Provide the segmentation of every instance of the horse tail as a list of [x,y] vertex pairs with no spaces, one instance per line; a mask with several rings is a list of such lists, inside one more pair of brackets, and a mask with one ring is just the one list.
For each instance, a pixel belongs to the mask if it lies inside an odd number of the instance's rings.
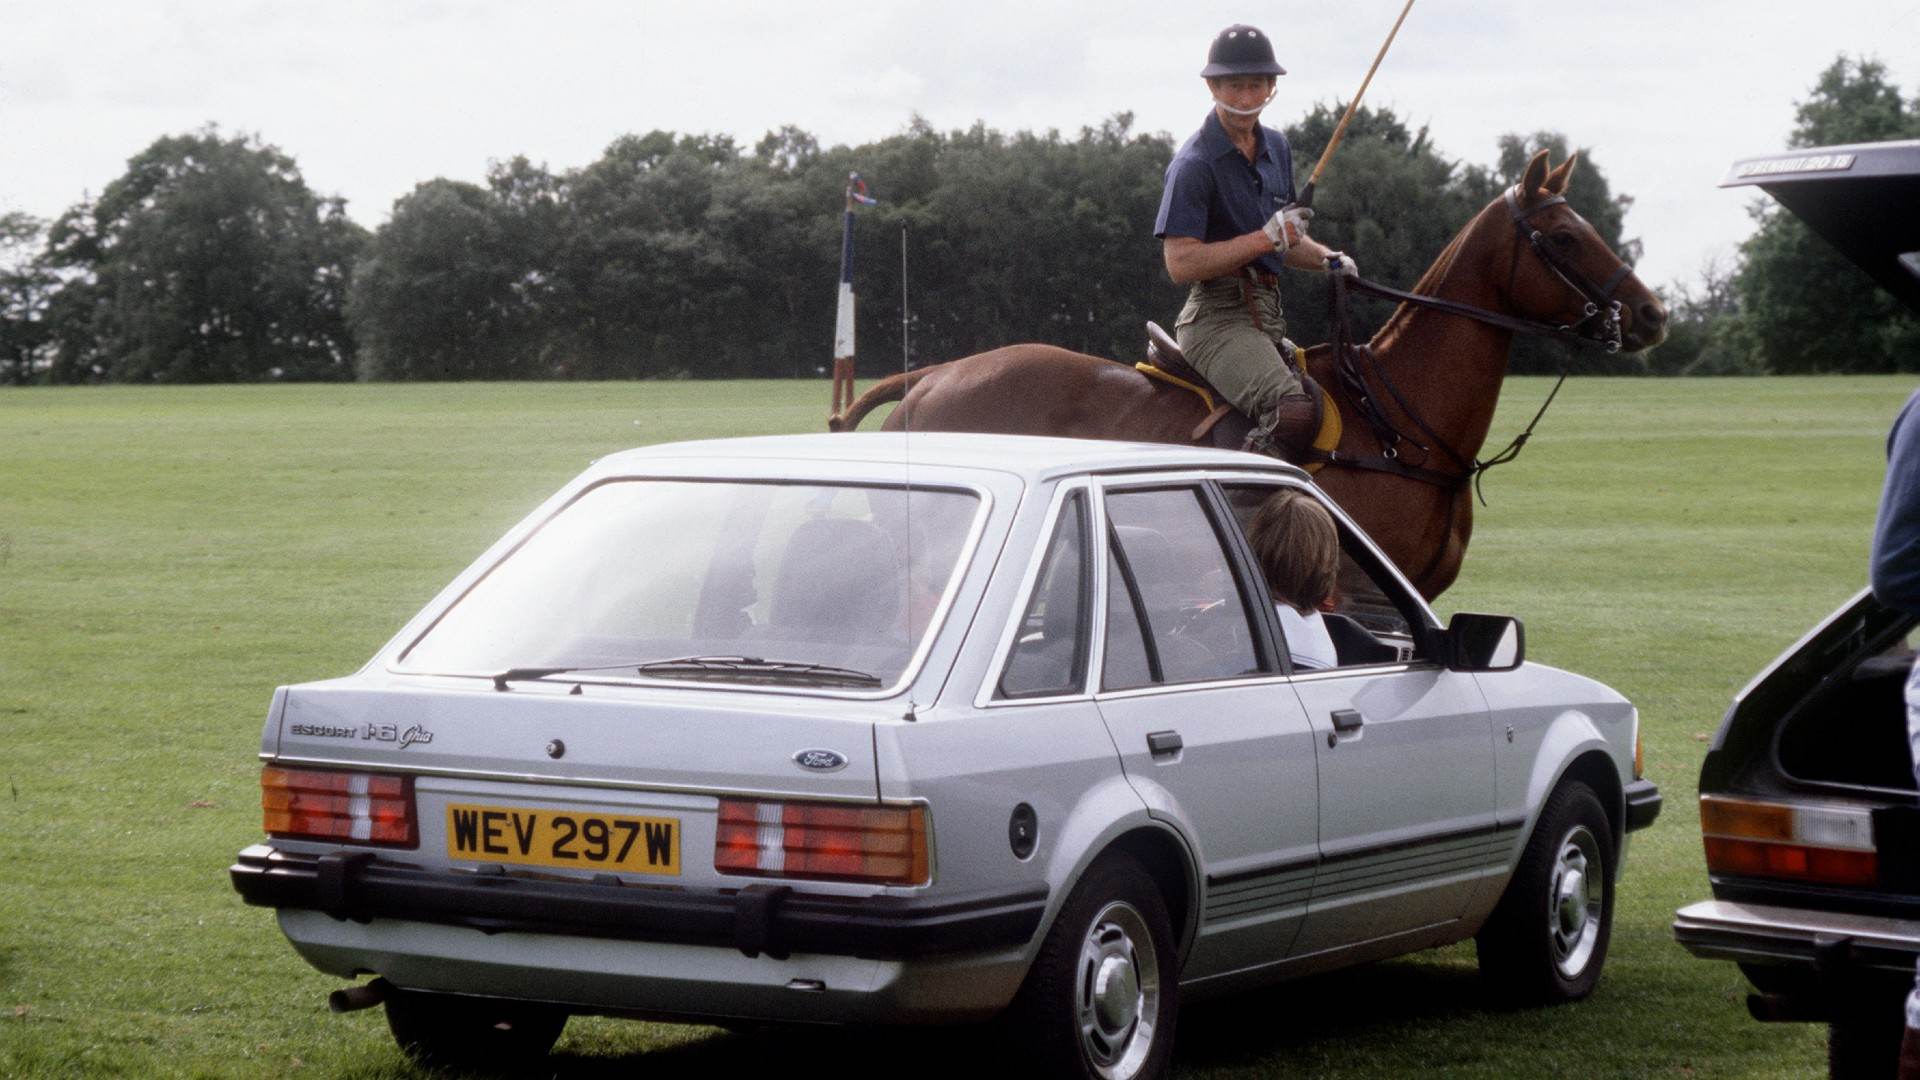
[[829,432],[840,432],[854,430],[866,416],[881,405],[901,401],[920,380],[940,365],[935,365],[887,376],[849,405],[844,413],[828,416],[827,425]]

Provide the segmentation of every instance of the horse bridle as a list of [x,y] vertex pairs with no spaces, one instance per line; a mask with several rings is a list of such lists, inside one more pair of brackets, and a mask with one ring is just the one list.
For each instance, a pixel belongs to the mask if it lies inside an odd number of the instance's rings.
[[[1624,261],[1604,284],[1596,284],[1558,255],[1539,230],[1531,226],[1529,219],[1541,210],[1568,203],[1564,195],[1555,194],[1523,209],[1519,200],[1520,185],[1506,189],[1503,198],[1517,234],[1561,281],[1581,297],[1583,305],[1579,319],[1556,325],[1557,332],[1576,335],[1600,344],[1610,353],[1618,353],[1622,342],[1621,303],[1612,296],[1634,269]],[[1510,297],[1521,249],[1516,245],[1509,275],[1508,292]]]

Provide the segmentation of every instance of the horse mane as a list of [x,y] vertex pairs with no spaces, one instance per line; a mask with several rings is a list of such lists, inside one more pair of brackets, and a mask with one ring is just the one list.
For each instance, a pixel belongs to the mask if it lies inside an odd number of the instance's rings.
[[1451,269],[1466,241],[1480,218],[1488,211],[1484,208],[1472,217],[1457,231],[1412,288],[1412,292],[1423,295],[1431,295]]
[[[1424,296],[1436,296],[1440,286],[1453,270],[1470,234],[1475,233],[1479,220],[1493,209],[1491,204],[1478,212],[1460,227],[1409,291]],[[1376,349],[1385,346],[1398,332],[1403,318],[1412,315],[1414,308],[1402,301],[1375,333],[1369,344]]]

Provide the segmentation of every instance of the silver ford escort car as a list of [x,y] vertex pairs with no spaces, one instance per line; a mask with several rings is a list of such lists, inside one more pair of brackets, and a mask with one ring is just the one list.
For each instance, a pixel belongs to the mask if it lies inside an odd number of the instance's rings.
[[336,1009],[383,1004],[396,1041],[419,1061],[507,1068],[544,1055],[574,1012],[716,1021],[941,1022],[1001,1017],[1035,1062],[1058,1075],[1148,1078],[1166,1070],[1179,1000],[1475,938],[1491,985],[1519,1000],[1574,1000],[1591,992],[1603,965],[1626,835],[1658,813],[1658,791],[1638,774],[1636,710],[1603,684],[1524,660],[1518,621],[1461,613],[1446,627],[1338,508],[1343,584],[1324,620],[1339,660],[1329,669],[1295,667],[1244,528],[1258,506],[1286,489],[1325,501],[1300,470],[1250,455],[1166,446],[974,435],[874,433],[747,439],[658,446],[600,460],[484,553],[354,676],[277,690],[262,739],[265,842],[242,850],[230,876],[246,902],[272,907],[295,950],[325,973],[376,979],[334,993]]

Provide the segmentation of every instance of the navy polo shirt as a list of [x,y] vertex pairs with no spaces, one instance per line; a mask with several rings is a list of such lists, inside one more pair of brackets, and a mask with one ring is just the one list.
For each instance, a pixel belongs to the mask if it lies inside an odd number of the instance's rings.
[[[1275,212],[1295,199],[1290,146],[1281,132],[1263,125],[1256,125],[1256,154],[1251,162],[1234,147],[1215,110],[1210,109],[1201,128],[1178,150],[1166,170],[1163,194],[1154,229],[1154,237],[1185,236],[1216,243],[1260,229]],[[1274,274],[1284,267],[1278,253],[1258,257],[1251,265]]]

